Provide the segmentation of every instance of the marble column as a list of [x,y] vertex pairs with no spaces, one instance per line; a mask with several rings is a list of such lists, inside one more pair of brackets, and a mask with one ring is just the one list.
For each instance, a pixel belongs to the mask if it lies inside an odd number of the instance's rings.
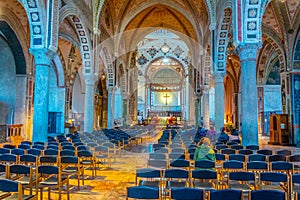
[[93,123],[94,117],[94,89],[95,85],[94,78],[93,76],[86,76],[84,77],[85,83],[85,90],[84,115],[84,132],[92,133],[93,132],[93,128],[94,122]]
[[210,116],[209,99],[209,88],[208,86],[204,86],[203,94],[202,96],[203,112],[202,117],[203,115],[203,124],[204,128],[209,130],[210,126],[209,128]]
[[188,126],[189,123],[190,115],[190,102],[189,87],[189,78],[187,75],[186,79],[185,90],[185,99],[186,97],[185,102],[185,120]]
[[147,84],[145,84],[145,94],[144,92],[145,96],[145,100],[144,111],[144,119],[147,119],[148,113],[147,115],[148,111],[148,95],[149,85]]
[[239,129],[239,110],[238,101],[239,101],[238,97],[239,97],[238,93],[234,93],[234,121],[233,119],[234,127],[237,129]]
[[[26,84],[27,80],[26,75],[17,75],[16,78],[16,94],[19,94],[17,95],[16,96],[15,108],[15,113],[14,118],[15,116],[14,123],[17,124],[23,124],[24,126],[25,120],[25,111],[26,101],[25,103],[26,97]],[[25,138],[25,135],[24,136]]]
[[201,96],[203,96],[199,93],[200,94],[196,94],[195,109],[196,125],[196,127],[200,127],[201,125]]
[[113,129],[114,127],[114,105],[113,105],[115,101],[114,100],[115,92],[114,88],[108,88],[108,129]]
[[258,101],[257,97],[256,68],[256,63],[257,51],[260,46],[257,44],[244,44],[237,48],[240,59],[241,65],[241,120],[242,142],[242,146],[253,145],[258,145]]
[[47,49],[30,49],[30,50],[34,57],[35,67],[35,73],[34,96],[34,105],[33,128],[33,136],[32,138],[33,142],[39,141],[43,142],[47,142],[48,126],[48,115],[49,93],[49,70],[53,56],[54,54]]
[[213,74],[213,75],[215,86],[215,126],[217,133],[219,133],[221,127],[224,127],[224,107],[225,109],[224,100],[225,102],[224,95],[224,81],[225,73],[219,73],[217,72]]

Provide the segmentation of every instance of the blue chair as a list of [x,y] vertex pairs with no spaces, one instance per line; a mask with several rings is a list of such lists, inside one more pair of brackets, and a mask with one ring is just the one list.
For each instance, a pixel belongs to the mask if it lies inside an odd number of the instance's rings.
[[159,188],[153,188],[145,186],[134,186],[132,187],[128,187],[127,190],[126,200],[131,199],[129,198],[138,199],[160,199],[160,193]]
[[250,191],[256,188],[255,172],[230,172],[229,174],[227,186],[228,186],[228,188],[236,190],[242,190],[243,192],[248,191]]
[[149,155],[149,159],[157,159],[166,160],[167,158],[167,154],[159,153],[150,153]]
[[7,148],[0,148],[0,154],[9,154],[11,150]]
[[11,154],[20,155],[24,155],[25,154],[25,150],[24,149],[16,148],[11,150]]
[[60,152],[60,156],[75,156],[75,151],[69,150],[61,150]]
[[31,146],[27,144],[22,144],[18,145],[18,148],[21,149],[27,150],[31,148]]
[[189,169],[190,165],[190,161],[182,159],[173,159],[175,160],[170,160],[170,167],[177,168],[182,168]]
[[189,185],[189,172],[188,170],[180,169],[166,169],[164,173],[164,177],[166,180],[166,189],[176,188],[181,187],[188,187]]
[[273,155],[273,151],[268,149],[260,149],[262,150],[257,150],[256,154],[257,153],[258,154],[269,155]]
[[40,156],[39,159],[39,163],[43,165],[57,165],[58,163],[58,158],[59,157],[50,155],[46,155],[44,156]]
[[264,172],[260,173],[260,189],[263,190],[278,190],[283,191],[287,188],[289,187],[288,184],[288,178],[287,174],[279,172]]
[[34,149],[44,150],[45,148],[45,146],[40,144],[35,144],[31,147]]
[[244,162],[246,161],[246,159],[245,155],[241,154],[233,154],[229,155],[229,158],[227,159],[232,160]]
[[0,164],[0,179],[4,179],[7,178],[8,173],[7,172],[7,165],[5,164]]
[[136,174],[135,182],[137,184],[135,185],[144,186],[158,188],[161,186],[162,178],[162,172],[160,169],[148,168],[143,168],[141,169],[137,169]]
[[92,171],[92,176],[94,179],[95,173],[95,164],[93,155],[90,151],[86,150],[82,150],[77,152],[77,156],[80,158],[80,162],[81,166],[89,166]]
[[30,149],[28,149],[27,152],[27,154],[35,155],[36,156],[41,156],[42,154],[42,150],[34,148]]
[[268,168],[268,164],[267,162],[259,161],[249,161],[251,162],[247,162],[247,171],[249,171],[254,172],[258,174],[260,172],[264,172],[268,171],[269,167]]
[[185,154],[177,153],[171,153],[168,155],[170,160],[173,159],[185,159]]
[[203,190],[196,188],[172,188],[170,194],[170,199],[183,200],[201,200],[205,199],[204,196],[205,192]]
[[249,149],[240,149],[242,150],[238,150],[238,154],[249,155],[253,154],[253,150]]
[[194,188],[198,188],[206,190],[211,190],[218,189],[218,183],[217,176],[217,172],[213,170],[204,169],[202,170],[193,170],[192,173],[191,177],[192,179],[192,185]]
[[67,198],[68,200],[70,199],[69,194],[69,177],[67,176],[62,176],[61,169],[59,166],[54,166],[44,165],[46,166],[41,165],[43,166],[38,166],[37,172],[37,178],[38,182],[37,184],[37,188],[40,189],[40,199],[43,199],[43,188],[48,188],[48,199],[51,199],[51,193],[50,189],[53,188],[58,188],[59,199],[61,199],[61,194],[62,186],[65,185],[66,185],[67,194]]
[[232,190],[228,189],[230,190],[219,190],[211,191],[209,195],[211,197],[208,199],[213,200],[242,200],[242,191],[240,190]]
[[253,190],[255,191],[251,191],[249,195],[251,195],[250,196],[249,200],[264,200],[268,199],[277,200],[284,200],[286,199],[285,194],[285,192],[273,190]]
[[279,155],[287,156],[291,156],[292,154],[291,150],[278,150],[276,153]]
[[252,154],[248,156],[248,160],[249,162],[254,161],[261,161],[265,162],[266,160],[266,155],[260,154]]
[[44,155],[48,155],[57,156],[59,155],[59,151],[54,149],[48,149],[44,150]]
[[168,166],[168,162],[167,160],[155,159],[150,159],[149,161],[148,159],[147,167],[151,167],[158,168],[166,169]]
[[195,161],[195,168],[204,169],[214,169],[215,167],[215,162],[210,160],[198,160],[200,161]]
[[248,147],[247,145],[245,149],[253,150],[254,151],[259,150],[259,146],[257,145],[248,145]]
[[32,142],[30,141],[22,141],[21,144],[23,144],[31,146],[32,144]]
[[268,161],[270,162],[285,161],[286,161],[286,156],[280,155],[271,155],[268,157]]
[[24,195],[23,192],[22,184],[16,181],[12,180],[4,179],[0,179],[0,191],[4,192],[2,194],[0,193],[1,200],[2,199],[16,199],[20,200],[24,199],[28,200],[32,199],[36,199],[36,196],[34,195]]
[[24,155],[20,155],[20,163],[24,165],[28,165],[33,167],[34,169],[37,166],[38,162],[37,156],[30,154],[26,154]]
[[3,147],[8,149],[12,149],[16,148],[16,146],[11,144],[4,144]]
[[0,162],[4,164],[16,164],[18,162],[18,158],[17,155],[11,154],[3,154],[1,155],[0,156]]
[[82,177],[82,183],[84,186],[84,169],[80,164],[79,158],[76,156],[62,156],[60,159],[60,163],[62,171],[62,174],[71,175],[76,175],[78,182],[78,190],[80,187],[80,177]]

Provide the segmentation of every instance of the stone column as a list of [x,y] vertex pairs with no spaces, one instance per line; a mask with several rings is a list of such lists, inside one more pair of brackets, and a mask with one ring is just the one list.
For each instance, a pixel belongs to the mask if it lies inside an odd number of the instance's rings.
[[144,113],[144,119],[147,119],[148,114],[147,116],[148,110],[148,95],[149,85],[147,84],[145,84],[145,98]]
[[30,49],[30,50],[34,57],[35,65],[35,73],[34,96],[34,105],[33,128],[33,136],[32,138],[33,142],[39,141],[43,142],[47,142],[48,126],[48,115],[49,93],[49,70],[53,56],[53,53],[46,49]]
[[203,108],[203,124],[204,128],[209,130],[210,126],[209,128],[210,115],[209,100],[209,88],[208,86],[204,86],[203,94],[202,96],[203,102],[202,100]]
[[[17,124],[23,124],[24,126],[25,120],[24,122],[25,118],[26,96],[26,84],[27,80],[26,75],[17,75],[16,78],[16,94],[19,94],[17,95],[16,96],[15,111],[14,118],[15,116],[14,123]],[[24,137],[25,139],[25,134]]]
[[201,99],[202,95],[199,93],[197,94],[196,94],[195,109],[196,123],[196,127],[202,126],[201,125]]
[[213,75],[215,86],[215,126],[217,133],[219,133],[221,127],[224,127],[224,107],[225,109],[224,102],[224,81],[225,73],[219,73],[217,72],[213,74]]
[[114,88],[110,87],[109,89],[108,87],[108,129],[113,129],[114,127],[114,102],[115,92]]
[[239,129],[239,108],[238,103],[239,99],[238,101],[238,95],[239,97],[238,93],[234,93],[234,121],[233,119],[234,127],[237,129]]
[[256,64],[257,50],[260,46],[257,44],[244,44],[237,48],[241,63],[241,121],[242,141],[242,145],[246,146],[249,145],[258,145],[258,110],[257,112],[258,106],[257,92],[256,73]]
[[190,103],[189,86],[189,78],[187,75],[186,79],[185,90],[185,120],[188,125],[189,123],[190,115],[189,117],[190,111],[190,107],[189,103]]
[[94,89],[95,85],[94,78],[91,74],[91,76],[86,76],[84,77],[85,81],[85,94],[84,119],[84,132],[92,133],[93,129],[94,111]]

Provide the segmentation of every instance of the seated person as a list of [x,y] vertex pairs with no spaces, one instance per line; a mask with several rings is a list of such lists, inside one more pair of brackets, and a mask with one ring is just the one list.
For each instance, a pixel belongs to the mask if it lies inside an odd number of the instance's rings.
[[230,137],[226,134],[225,129],[223,126],[220,130],[221,132],[219,136],[217,141],[219,142],[223,142],[224,143],[228,142],[229,138]]
[[194,155],[194,159],[195,161],[204,160],[209,160],[214,161],[216,160],[215,155],[215,153],[211,146],[211,144],[209,138],[205,137],[203,137],[199,142],[199,143]]
[[233,129],[231,135],[229,137],[229,141],[235,141],[239,143],[240,143],[240,139],[238,131],[235,129]]

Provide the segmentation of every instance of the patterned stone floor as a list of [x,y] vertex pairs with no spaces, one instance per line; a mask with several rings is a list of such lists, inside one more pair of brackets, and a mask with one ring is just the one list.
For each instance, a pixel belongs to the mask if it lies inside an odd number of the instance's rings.
[[[117,161],[112,163],[112,167],[110,169],[105,166],[101,166],[97,171],[97,175],[95,178],[91,178],[91,170],[86,170],[85,185],[80,187],[80,190],[78,190],[77,185],[77,179],[71,178],[70,185],[71,183],[70,196],[70,200],[121,200],[125,199],[126,195],[126,187],[135,185],[135,172],[137,168],[146,167],[148,157],[148,153],[152,151],[150,143],[154,143],[155,139],[146,140],[144,144],[137,146],[133,146],[130,151],[122,151],[122,155],[115,160]],[[277,150],[282,149],[292,149],[295,154],[300,152],[300,148],[290,147],[284,146],[267,145],[268,137],[260,137],[260,144],[261,148]],[[51,194],[51,199],[55,200],[59,198],[57,192],[53,191]],[[43,195],[43,199],[48,199],[46,190]],[[67,199],[66,196],[65,191],[63,191],[62,199]]]

